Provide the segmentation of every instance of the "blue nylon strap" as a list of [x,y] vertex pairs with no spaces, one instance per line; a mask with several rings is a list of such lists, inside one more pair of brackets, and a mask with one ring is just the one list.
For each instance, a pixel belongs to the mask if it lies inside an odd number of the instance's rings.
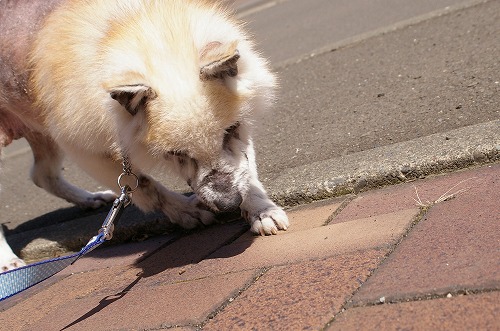
[[69,266],[82,256],[91,251],[106,241],[105,235],[104,233],[100,233],[91,239],[86,246],[81,249],[80,252],[67,256],[51,259],[39,262],[12,270],[7,271],[0,274],[0,301],[4,300],[33,286],[47,279]]

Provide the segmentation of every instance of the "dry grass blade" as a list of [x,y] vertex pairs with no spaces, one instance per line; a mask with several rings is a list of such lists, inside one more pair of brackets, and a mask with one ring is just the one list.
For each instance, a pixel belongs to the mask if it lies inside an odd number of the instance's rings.
[[431,201],[427,200],[423,202],[418,192],[418,188],[414,185],[415,192],[416,196],[416,200],[414,197],[413,199],[419,207],[427,208],[435,204],[447,201],[454,198],[459,194],[465,192],[471,188],[469,187],[463,188],[456,191],[452,192],[454,190],[460,185],[468,181],[476,178],[477,177],[472,177],[467,179],[466,179],[459,182],[453,186],[445,192],[435,200],[431,202]]

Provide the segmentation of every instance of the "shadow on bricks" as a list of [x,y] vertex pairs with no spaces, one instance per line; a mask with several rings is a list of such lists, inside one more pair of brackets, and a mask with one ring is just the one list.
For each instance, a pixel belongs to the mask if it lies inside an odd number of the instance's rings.
[[136,280],[129,285],[122,291],[114,295],[110,295],[103,298],[99,303],[100,304],[76,320],[72,322],[60,330],[62,331],[68,329],[73,326],[85,320],[98,313],[109,305],[122,298],[139,282],[142,277],[139,276]]
[[[219,224],[214,225],[191,232],[169,243],[143,259],[136,261],[135,266],[142,269],[141,278],[149,278],[166,272],[180,274],[203,260],[209,260],[213,258],[230,258],[241,254],[253,243],[255,236],[249,232],[249,225],[243,220],[233,218],[229,220],[218,217]],[[231,245],[237,238],[241,244],[237,245]],[[242,236],[246,239],[241,241]],[[224,250],[220,249],[224,246]]]
[[[229,258],[241,254],[252,244],[254,236],[248,232],[249,227],[245,221],[240,219],[222,224],[215,225],[180,235],[176,239],[168,241],[160,247],[153,248],[132,264],[136,271],[135,278],[130,277],[131,282],[120,291],[115,294],[104,296],[96,306],[67,325],[62,330],[68,329],[94,316],[110,305],[123,298],[136,287],[147,286],[149,277],[152,282],[171,283],[179,282],[187,270],[204,260],[209,260],[213,258]],[[244,245],[228,245],[241,236],[248,236],[248,240],[243,241]],[[221,247],[230,248],[224,250],[223,254],[215,254]],[[114,255],[118,252],[112,248],[106,255]],[[99,256],[100,259],[106,256]]]

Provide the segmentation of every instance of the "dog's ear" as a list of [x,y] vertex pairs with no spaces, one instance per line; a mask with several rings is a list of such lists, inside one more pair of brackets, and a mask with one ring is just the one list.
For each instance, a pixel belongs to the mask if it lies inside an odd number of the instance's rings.
[[117,101],[132,115],[136,115],[140,111],[144,109],[149,101],[155,99],[157,96],[156,92],[150,87],[140,84],[133,85],[123,85],[110,88],[108,91],[113,99]]
[[204,46],[200,51],[200,72],[199,76],[202,81],[220,79],[227,77],[235,77],[238,73],[237,61],[240,57],[236,41],[225,44],[217,41],[213,41]]

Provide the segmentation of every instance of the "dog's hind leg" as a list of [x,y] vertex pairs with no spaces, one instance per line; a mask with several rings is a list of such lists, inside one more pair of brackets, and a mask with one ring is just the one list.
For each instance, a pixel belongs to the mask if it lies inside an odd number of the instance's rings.
[[6,241],[4,236],[3,231],[0,226],[0,273],[5,271],[10,270],[26,265],[25,262],[16,256]]
[[25,136],[33,150],[34,162],[31,172],[31,178],[35,184],[56,196],[66,200],[82,208],[98,208],[114,200],[117,196],[111,191],[90,192],[79,188],[67,182],[62,176],[61,172],[62,168],[63,154],[59,147],[50,137],[37,133],[31,133]]
[[[2,227],[0,225],[0,273],[5,271],[14,269],[25,265],[24,261],[19,258],[15,255],[5,239]],[[6,142],[7,140],[3,132],[0,127],[0,157],[1,155],[1,151],[3,147],[7,144]]]

